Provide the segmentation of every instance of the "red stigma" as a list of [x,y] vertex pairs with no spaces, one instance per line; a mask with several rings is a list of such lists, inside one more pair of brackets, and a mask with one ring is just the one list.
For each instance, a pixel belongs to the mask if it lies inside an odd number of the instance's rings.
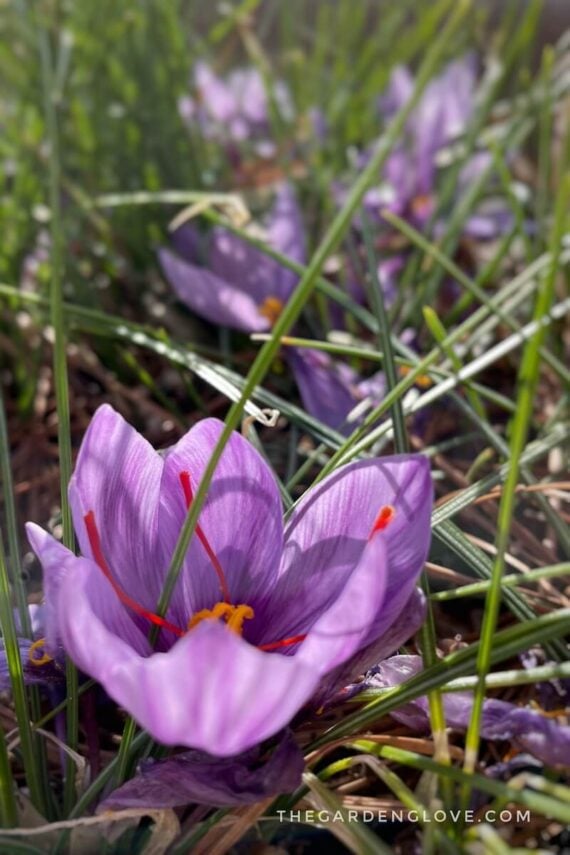
[[258,649],[265,651],[270,651],[295,644],[300,643],[305,640],[307,634],[302,634],[283,639],[279,641],[261,645],[258,646]]
[[381,507],[373,525],[369,536],[369,540],[378,532],[386,529],[393,520],[396,512],[393,506],[389,505],[385,505]]
[[[196,533],[208,556],[218,577],[221,592],[225,602],[231,603],[231,597],[223,569],[217,557],[199,523],[196,523]],[[185,499],[187,511],[189,511],[193,500],[193,494],[191,484],[190,473],[187,471],[181,471],[179,476]]]
[[155,625],[168,630],[177,636],[182,637],[186,632],[164,618],[144,608],[127,594],[115,579],[103,553],[100,538],[95,519],[94,511],[90,510],[84,517],[84,521],[94,561],[101,570],[121,602],[128,608]]

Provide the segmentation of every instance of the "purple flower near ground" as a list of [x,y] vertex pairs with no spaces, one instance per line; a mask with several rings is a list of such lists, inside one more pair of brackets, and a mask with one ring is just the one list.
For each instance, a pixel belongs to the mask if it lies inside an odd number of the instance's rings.
[[[395,147],[385,163],[381,184],[370,189],[364,198],[364,206],[369,216],[377,221],[382,209],[391,210],[421,230],[431,220],[437,205],[437,183],[444,150],[458,140],[466,131],[476,106],[476,88],[477,80],[475,56],[469,55],[447,65],[440,74],[430,82],[407,121],[401,143]],[[464,234],[483,240],[494,238],[503,233],[513,220],[510,208],[501,200],[486,200],[466,221],[463,228]],[[408,102],[414,87],[414,80],[410,70],[400,66],[393,71],[386,93],[379,100],[379,110],[384,120],[390,120]],[[467,161],[458,178],[456,197],[460,197],[469,187],[490,165],[491,155],[485,149],[475,152]],[[359,157],[359,165],[366,163],[371,155],[369,150]],[[341,187],[336,193],[341,199],[347,191]]]
[[[215,227],[210,236],[207,267],[198,265],[198,243],[196,230],[190,226],[182,226],[173,236],[175,252],[163,247],[159,252],[159,259],[165,275],[181,301],[198,314],[211,322],[247,332],[269,331],[298,282],[297,275],[237,236],[220,227]],[[294,261],[302,263],[305,259],[305,235],[301,216],[293,189],[287,183],[278,186],[274,204],[265,224],[267,244]]]
[[[20,616],[16,610],[14,614],[24,681],[27,685],[37,685],[49,687],[62,686],[65,680],[65,671],[63,657],[56,645],[52,651],[55,656],[47,655],[46,648],[47,643],[45,637],[46,607],[33,604],[28,607],[32,635],[31,639],[22,635]],[[11,691],[11,681],[7,658],[3,642],[0,638],[0,691]]]
[[[272,156],[275,148],[268,138],[271,122],[271,108],[266,84],[258,71],[254,68],[237,69],[229,73],[225,79],[217,75],[206,62],[198,62],[194,70],[193,95],[182,97],[179,101],[179,111],[182,118],[189,126],[197,125],[206,138],[223,143],[241,143],[245,141],[258,141],[261,156]],[[283,82],[273,84],[271,96],[281,118],[291,120],[293,112],[289,91]]]
[[[486,699],[484,703],[481,730],[481,734],[486,740],[510,740],[522,751],[528,752],[546,764],[556,766],[570,766],[570,726],[561,725],[537,710],[517,706],[511,703],[496,699]],[[394,656],[379,664],[366,682],[367,687],[386,688],[399,685],[422,671],[423,667],[421,656]],[[453,692],[444,695],[444,706],[447,725],[454,730],[465,731],[469,725],[473,704],[473,695],[469,692]],[[416,731],[429,729],[429,705],[427,697],[421,697],[392,712],[392,716]]]
[[[294,289],[299,276],[237,236],[220,227],[213,228],[207,253],[208,266],[199,266],[200,248],[199,234],[189,225],[178,228],[173,237],[174,251],[163,247],[159,252],[160,262],[165,275],[181,301],[198,314],[211,322],[247,332],[267,331],[272,327]],[[317,351],[286,348],[285,356],[297,382],[304,406],[310,414],[334,428],[341,427],[350,412],[368,392],[360,391],[361,380],[352,369]],[[294,192],[288,184],[282,184],[277,190],[275,202],[266,223],[267,240],[270,246],[293,260],[303,264],[306,255],[304,228]],[[378,395],[383,394],[383,388],[378,387]]]
[[268,758],[264,758],[258,745],[238,757],[226,758],[217,758],[195,750],[182,752],[159,762],[145,761],[141,766],[136,776],[116,790],[99,806],[98,812],[140,807],[171,808],[197,803],[217,807],[236,806],[254,803],[275,795],[291,792],[299,786],[304,768],[303,756],[290,732],[285,731]]
[[[317,350],[288,347],[285,352],[287,360],[294,374],[301,398],[307,411],[322,422],[344,433],[351,433],[366,410],[380,402],[385,393],[386,386],[384,372],[378,372],[364,381],[350,366],[343,362],[334,360],[325,352]],[[353,410],[353,418],[349,417]]]
[[[336,471],[302,496],[283,529],[281,501],[275,478],[264,460],[241,435],[234,433],[223,451],[165,618],[154,613],[189,505],[224,425],[210,418],[195,425],[177,444],[160,455],[108,405],[98,409],[82,443],[69,491],[74,524],[83,557],[77,557],[36,525],[28,524],[28,537],[43,566],[46,601],[52,618],[47,637],[57,640],[80,669],[91,676],[159,742],[200,749],[216,756],[237,755],[281,730],[324,687],[331,694],[350,681],[351,659],[360,672],[377,661],[377,653],[389,640],[393,650],[415,631],[424,611],[415,584],[429,549],[432,488],[428,459],[414,454],[358,461]],[[160,627],[155,648],[148,642],[151,626]]]

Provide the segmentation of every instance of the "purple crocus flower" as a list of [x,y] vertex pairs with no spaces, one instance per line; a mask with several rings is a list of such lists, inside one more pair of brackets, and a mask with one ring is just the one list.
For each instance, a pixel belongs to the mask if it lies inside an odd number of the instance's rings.
[[[270,108],[266,86],[259,72],[254,68],[235,69],[224,79],[217,75],[206,62],[198,62],[195,67],[193,84],[194,96],[183,96],[179,101],[179,111],[183,120],[190,126],[197,124],[206,138],[225,143],[241,143],[245,141],[258,141],[260,156],[273,156],[274,148],[267,136],[270,129]],[[284,83],[279,81],[273,85],[272,96],[282,118],[288,120],[292,119],[293,111],[289,92]]]
[[[286,352],[287,360],[294,374],[301,398],[306,409],[311,415],[342,433],[350,433],[364,414],[364,410],[379,403],[385,394],[386,386],[384,372],[379,372],[364,380],[350,367],[345,363],[333,360],[329,354],[318,350],[287,347]],[[349,416],[354,411],[352,420]]]
[[[432,217],[436,206],[437,182],[443,150],[463,135],[474,112],[477,80],[475,55],[469,55],[451,63],[428,85],[406,124],[402,142],[392,151],[385,164],[381,184],[370,189],[364,198],[364,207],[370,217],[377,220],[383,209],[390,210],[404,218],[419,229],[423,229]],[[502,233],[512,221],[512,215],[506,205],[497,199],[481,205],[464,224],[464,233],[479,240],[491,239]],[[379,100],[380,113],[385,120],[390,120],[408,102],[414,87],[413,76],[407,68],[399,66],[393,72],[386,92]],[[471,156],[460,173],[457,189],[458,198],[473,183],[490,164],[491,154],[483,150]],[[369,160],[370,150],[359,157],[360,167]],[[337,192],[340,198],[347,192],[341,187]]]
[[[174,233],[175,252],[164,247],[159,252],[160,262],[166,277],[181,300],[200,316],[212,322],[247,332],[258,332],[270,329],[292,292],[298,279],[297,275],[235,235],[220,227],[214,227],[210,237],[207,268],[197,264],[197,234],[191,226],[183,226]],[[295,261],[304,262],[305,256],[304,228],[294,192],[290,185],[283,183],[277,189],[274,204],[266,223],[267,242],[271,247]]]
[[[388,638],[394,649],[416,630],[422,611],[415,586],[429,547],[432,488],[428,460],[415,454],[359,461],[338,470],[304,495],[283,528],[279,490],[267,463],[242,436],[234,432],[220,459],[166,616],[154,613],[175,545],[196,488],[224,426],[215,419],[204,419],[163,455],[158,453],[107,404],[97,411],[83,440],[69,492],[74,524],[83,556],[77,557],[39,527],[28,523],[28,537],[43,566],[45,596],[52,616],[47,645],[58,640],[78,667],[93,678],[159,742],[199,749],[219,757],[239,754],[281,730],[324,686],[329,693],[348,683],[351,659],[359,669],[372,666]],[[154,649],[148,640],[151,626],[160,629]]]
[[[538,711],[496,699],[484,700],[481,734],[486,740],[511,740],[519,749],[530,753],[547,765],[558,766],[570,766],[570,726],[562,726]],[[365,685],[369,687],[388,688],[402,683],[421,672],[423,668],[422,657],[402,655],[391,657],[377,666]],[[469,725],[473,704],[473,695],[469,692],[452,692],[444,695],[444,706],[447,725],[454,730],[465,731]],[[429,728],[429,705],[427,697],[421,697],[392,712],[393,717],[415,730],[423,731]]]
[[[50,687],[61,686],[65,681],[65,673],[64,660],[60,649],[52,648],[53,656],[48,654],[46,648],[46,607],[42,605],[30,604],[28,609],[32,634],[31,639],[21,635],[21,625],[19,613],[15,610],[14,614],[24,681],[27,685],[37,685]],[[3,641],[0,638],[0,692],[11,690],[11,681],[9,668]]]
[[216,807],[237,806],[254,803],[279,794],[291,792],[299,786],[304,768],[304,758],[291,733],[285,730],[268,758],[263,758],[259,745],[237,757],[217,758],[195,750],[182,752],[159,762],[149,761],[142,763],[137,775],[112,793],[98,808],[98,812],[140,807],[171,808],[197,803]]
[[[297,275],[235,235],[220,227],[212,229],[208,250],[208,267],[197,265],[200,252],[198,233],[192,226],[181,226],[173,236],[174,251],[163,247],[158,253],[166,277],[181,300],[194,311],[211,322],[247,332],[267,331],[271,328],[298,282]],[[310,414],[334,428],[343,425],[349,413],[368,392],[359,390],[360,378],[348,367],[317,351],[286,348],[285,355],[296,379],[304,406]],[[303,223],[294,192],[289,184],[281,184],[277,191],[275,202],[266,223],[267,241],[276,250],[293,260],[303,264],[306,253]]]

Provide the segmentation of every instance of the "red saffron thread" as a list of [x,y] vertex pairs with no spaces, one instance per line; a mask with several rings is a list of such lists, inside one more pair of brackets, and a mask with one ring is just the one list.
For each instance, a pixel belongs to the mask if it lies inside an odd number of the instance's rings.
[[129,596],[122,588],[116,580],[104,556],[94,514],[91,509],[84,517],[86,529],[94,560],[112,586],[115,592],[122,603],[137,614],[145,618],[152,623],[171,632],[179,637],[184,636],[186,632],[164,618],[146,609]]
[[[218,577],[221,591],[225,602],[231,603],[231,597],[223,569],[199,523],[196,524],[196,533],[206,552],[211,562]],[[193,499],[190,475],[189,471],[182,471],[179,475],[180,480],[184,494],[187,510],[190,509]]]
[[263,651],[269,651],[292,645],[304,641],[307,636],[306,634],[301,634],[299,635],[293,636],[282,640],[266,644],[260,645],[257,648]]

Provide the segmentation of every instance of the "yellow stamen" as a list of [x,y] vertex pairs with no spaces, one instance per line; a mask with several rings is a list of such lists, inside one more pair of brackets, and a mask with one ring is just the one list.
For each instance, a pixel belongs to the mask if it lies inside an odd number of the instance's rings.
[[234,611],[227,621],[228,628],[236,633],[241,635],[243,632],[243,624],[245,620],[253,619],[254,615],[254,611],[249,605],[241,604],[236,606]]
[[[415,378],[415,383],[418,387],[426,389],[432,386],[433,382],[429,376],[425,374],[422,374]],[[412,370],[411,366],[402,365],[399,370],[402,377],[406,377]]]
[[271,325],[275,323],[279,317],[284,307],[283,303],[279,298],[272,296],[268,296],[259,307],[259,314],[268,319]]
[[[40,667],[54,660],[51,656],[45,652],[46,639],[43,637],[33,642],[28,651],[28,657],[31,664]],[[37,657],[35,655],[36,651],[41,651],[41,656]]]
[[246,604],[234,605],[224,602],[220,602],[215,604],[212,609],[204,609],[194,614],[188,623],[188,629],[191,630],[204,620],[215,620],[223,619],[229,629],[238,634],[242,634],[244,621],[254,617],[254,611],[252,607]]

